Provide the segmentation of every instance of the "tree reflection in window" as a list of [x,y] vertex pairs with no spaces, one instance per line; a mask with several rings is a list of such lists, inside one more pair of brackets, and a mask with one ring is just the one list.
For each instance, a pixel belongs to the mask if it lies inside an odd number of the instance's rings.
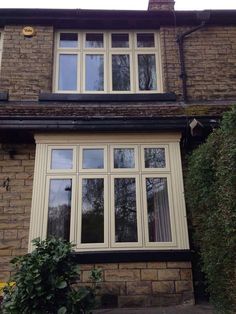
[[118,169],[119,168],[135,168],[135,162],[134,149],[132,148],[115,148],[114,151],[114,168]]
[[156,62],[155,55],[153,54],[138,54],[138,65],[139,85],[139,90],[156,90],[157,88],[157,81],[156,66]]
[[91,178],[87,179],[83,179],[82,182],[82,226],[81,243],[104,243],[104,179],[100,178]]
[[127,54],[119,54],[115,55],[112,55],[112,87],[113,91],[129,91],[130,89],[130,56]]
[[148,224],[149,242],[172,242],[170,217],[168,196],[167,183],[167,178],[146,178],[147,205],[148,215]]
[[163,148],[146,148],[144,149],[145,155],[145,168],[164,168],[166,167],[165,154],[165,149]]
[[137,229],[137,218],[136,195],[136,182],[135,178],[115,178],[114,184],[115,196],[114,194],[115,200],[115,242],[138,242]]
[[70,240],[70,225],[71,205],[71,201],[72,179],[50,179],[49,195],[48,218],[47,232],[47,236],[53,236],[58,238],[62,238],[68,241]]

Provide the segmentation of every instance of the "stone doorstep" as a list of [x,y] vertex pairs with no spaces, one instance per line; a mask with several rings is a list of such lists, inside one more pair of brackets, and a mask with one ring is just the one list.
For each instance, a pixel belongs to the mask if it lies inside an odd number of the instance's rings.
[[198,305],[182,305],[166,307],[144,308],[136,308],[108,309],[103,309],[95,310],[91,313],[96,314],[148,314],[213,314],[213,307],[208,304],[202,304]]

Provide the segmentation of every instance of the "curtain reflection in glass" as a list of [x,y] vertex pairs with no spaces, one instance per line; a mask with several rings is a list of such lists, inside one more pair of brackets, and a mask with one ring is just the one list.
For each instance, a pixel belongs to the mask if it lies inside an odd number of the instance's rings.
[[58,238],[62,238],[68,241],[70,240],[70,225],[71,205],[71,201],[72,179],[50,179],[49,196],[48,215],[47,236],[53,236]]
[[102,149],[83,149],[83,169],[103,169],[104,167],[104,150]]
[[103,34],[101,33],[88,33],[86,34],[86,38],[85,47],[88,48],[102,48],[103,46]]
[[142,90],[156,90],[157,88],[156,63],[155,56],[154,54],[153,54],[139,54],[138,57],[138,65],[139,85],[139,89]]
[[167,178],[146,178],[147,203],[148,216],[148,220],[149,242],[172,242],[171,229],[169,208],[168,194],[167,185]]
[[121,54],[117,55],[112,55],[112,87],[113,91],[129,91],[130,89],[130,56],[126,54]]
[[61,90],[76,90],[77,88],[77,55],[69,54],[60,54],[59,59],[59,76],[58,89]]
[[129,34],[125,33],[114,33],[116,34],[112,34],[112,48],[128,48],[129,46]]
[[82,226],[81,243],[104,243],[104,180],[101,178],[92,179],[83,179],[82,182]]
[[59,44],[60,48],[76,48],[78,45],[78,34],[76,33],[60,33],[60,40]]
[[104,90],[104,57],[105,56],[101,55],[89,54],[91,55],[86,55],[86,83],[85,89],[88,91],[100,91]]
[[72,169],[73,165],[73,150],[71,149],[52,149],[51,158],[51,169]]
[[138,242],[137,229],[137,219],[136,196],[136,187],[135,178],[115,178],[114,182],[115,198],[115,242]]
[[114,151],[114,168],[135,168],[135,162],[134,149],[132,148],[115,148]]
[[165,149],[163,148],[146,148],[144,149],[145,155],[145,168],[164,168],[166,167],[165,154]]

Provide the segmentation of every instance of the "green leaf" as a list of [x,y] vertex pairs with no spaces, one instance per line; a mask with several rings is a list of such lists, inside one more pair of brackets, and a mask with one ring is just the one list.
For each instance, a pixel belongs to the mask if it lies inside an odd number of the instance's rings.
[[67,311],[66,306],[65,308],[64,306],[60,308],[57,312],[57,314],[63,314],[67,313]]
[[59,289],[65,289],[63,288],[67,287],[67,282],[65,281],[61,281],[55,286]]

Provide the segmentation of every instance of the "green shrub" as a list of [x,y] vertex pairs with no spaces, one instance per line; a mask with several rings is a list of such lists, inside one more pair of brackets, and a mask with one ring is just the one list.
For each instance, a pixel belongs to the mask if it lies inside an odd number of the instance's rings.
[[38,239],[34,240],[35,250],[30,254],[20,257],[15,258],[12,262],[16,271],[11,281],[15,281],[15,286],[4,288],[3,313],[20,314],[39,314],[46,313],[50,314],[81,313],[88,313],[94,307],[95,301],[95,296],[96,282],[100,280],[100,272],[96,270],[91,271],[91,277],[94,281],[93,288],[83,287],[76,287],[76,283],[79,279],[79,269],[73,257],[73,245],[60,239],[50,238],[44,241]]
[[220,313],[236,313],[236,106],[224,115],[220,128],[214,131],[208,138],[206,142],[193,152],[189,159],[188,171],[186,181],[186,198],[191,220],[195,230],[195,239],[196,243],[199,247],[202,261],[202,269],[206,276],[210,298],[216,309]]

